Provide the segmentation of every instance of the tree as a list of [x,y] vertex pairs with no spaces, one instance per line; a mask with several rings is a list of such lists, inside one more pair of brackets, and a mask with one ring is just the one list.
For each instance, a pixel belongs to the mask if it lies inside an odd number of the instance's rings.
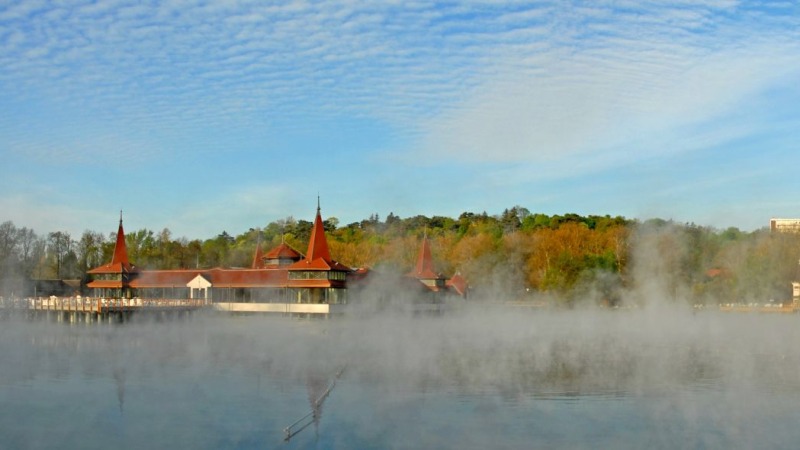
[[45,243],[43,239],[37,236],[33,230],[25,227],[18,229],[17,236],[18,260],[19,268],[22,275],[26,277],[33,277],[37,263],[41,258],[44,253]]
[[336,230],[339,223],[339,222],[338,218],[332,216],[328,218],[323,221],[323,227],[326,232],[332,232]]
[[[383,224],[377,214],[342,227],[334,216],[325,220],[324,225],[333,258],[349,266],[396,270],[400,275],[408,272],[416,261],[423,232],[430,238],[437,270],[448,276],[459,270],[474,287],[515,295],[528,289],[553,294],[567,302],[584,297],[613,304],[623,288],[644,298],[665,297],[697,302],[786,300],[790,282],[800,279],[800,235],[759,231],[748,233],[732,227],[720,231],[690,223],[684,224],[656,218],[641,223],[618,216],[583,216],[573,213],[549,216],[516,205],[497,214],[465,212],[457,217],[415,215],[404,220],[390,211]],[[167,227],[156,233],[143,228],[125,236],[131,261],[141,267],[165,269],[173,268],[250,266],[257,241],[275,246],[285,239],[289,245],[303,250],[309,241],[312,222],[295,220],[291,216],[234,236],[224,231],[210,240],[174,239]],[[74,277],[111,260],[116,240],[116,233],[102,234],[86,230],[76,243],[65,232],[54,232],[39,238],[33,230],[15,227],[11,221],[0,224],[0,293],[21,292],[27,277]]]
[[462,274],[473,284],[487,286],[494,286],[493,277],[497,263],[496,250],[496,243],[492,235],[484,233],[469,235],[461,238],[452,250],[452,263],[461,269]]
[[7,221],[0,224],[0,264],[8,263],[12,264],[16,262],[15,248],[17,243],[17,229],[11,221]]
[[52,232],[48,234],[48,248],[54,267],[54,278],[62,278],[62,266],[66,257],[70,253],[72,241],[68,232]]
[[205,267],[225,267],[229,265],[228,256],[231,246],[235,239],[229,235],[225,230],[215,238],[206,240],[202,245],[202,250],[200,264]]
[[11,221],[7,221],[0,224],[0,295],[11,295],[20,291],[22,286],[19,263],[18,244],[19,233],[17,229]]
[[515,206],[509,209],[505,209],[499,218],[499,220],[503,228],[504,232],[509,233],[521,228],[523,223],[530,215],[530,211],[520,206]]
[[103,254],[102,249],[106,238],[100,233],[85,230],[77,244],[78,268],[84,273],[103,264]]

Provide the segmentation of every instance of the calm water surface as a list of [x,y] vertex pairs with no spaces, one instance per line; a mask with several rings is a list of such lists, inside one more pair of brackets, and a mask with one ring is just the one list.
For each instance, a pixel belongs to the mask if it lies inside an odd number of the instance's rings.
[[[485,308],[437,318],[383,317],[308,321],[262,317],[196,316],[188,320],[159,322],[142,319],[120,325],[72,325],[13,319],[0,320],[0,433],[3,448],[478,448],[794,448],[800,441],[800,356],[800,316],[698,314],[669,310],[629,312],[532,312]],[[333,385],[316,418],[287,443],[283,429],[311,411],[313,402]]]

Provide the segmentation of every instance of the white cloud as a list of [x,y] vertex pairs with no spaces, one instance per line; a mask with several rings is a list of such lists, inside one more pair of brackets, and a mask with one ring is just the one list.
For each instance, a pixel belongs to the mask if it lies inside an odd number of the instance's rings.
[[[724,49],[710,53],[688,48],[673,47],[645,49],[620,47],[562,55],[558,52],[536,58],[536,63],[546,67],[541,73],[521,77],[504,74],[487,81],[478,94],[434,120],[427,126],[428,140],[422,148],[427,156],[437,155],[444,160],[458,159],[472,162],[513,161],[536,163],[586,157],[594,159],[599,151],[612,156],[615,150],[640,141],[643,136],[666,138],[683,131],[687,126],[702,124],[737,113],[739,108],[758,94],[786,81],[787,75],[800,76],[800,61],[793,56],[800,52],[800,45],[778,42],[770,45]],[[680,147],[665,149],[656,144],[649,151],[685,151]]]
[[103,129],[99,127],[86,128],[77,123],[73,123],[74,129],[65,128],[51,129],[39,136],[15,138],[12,134],[5,142],[8,155],[20,160],[26,160],[38,165],[59,166],[71,170],[79,166],[104,167],[108,169],[115,168],[132,170],[163,154],[163,145],[146,137],[132,133],[128,130]]
[[[215,2],[177,0],[148,5],[135,1],[25,2],[0,10],[0,128],[4,155],[50,162],[67,161],[104,165],[137,162],[169,165],[208,149],[235,154],[237,145],[301,135],[317,136],[346,121],[378,124],[383,130],[366,129],[376,140],[374,148],[393,148],[393,161],[406,161],[396,178],[409,179],[408,166],[443,163],[474,173],[498,187],[524,186],[532,177],[567,178],[628,163],[632,159],[689,152],[763,132],[769,124],[748,109],[771,107],[762,92],[790,85],[800,75],[800,16],[795,5],[786,10],[737,1],[557,2],[510,2],[474,1],[443,5],[435,2],[245,1]],[[290,193],[255,187],[255,196],[231,190],[209,200],[210,210],[257,210],[264,197],[278,205],[279,215],[291,207]],[[187,210],[185,221],[217,224],[220,219]],[[20,104],[38,110],[19,119]],[[416,206],[415,194],[397,193]],[[237,220],[250,221],[249,213],[235,212]],[[377,164],[374,153],[359,157]],[[420,151],[396,155],[412,145]],[[487,170],[474,169],[487,162]]]

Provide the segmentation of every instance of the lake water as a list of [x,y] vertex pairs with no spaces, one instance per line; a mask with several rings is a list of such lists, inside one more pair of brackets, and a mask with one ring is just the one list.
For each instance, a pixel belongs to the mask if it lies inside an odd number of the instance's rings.
[[[140,448],[346,448],[795,448],[800,441],[800,316],[697,313],[671,309],[549,312],[481,306],[440,317],[374,316],[318,320],[197,314],[189,319],[157,322],[141,317],[125,324],[64,324],[11,318],[0,320],[0,448]],[[287,442],[283,429],[311,411],[313,402],[332,386],[315,419]]]

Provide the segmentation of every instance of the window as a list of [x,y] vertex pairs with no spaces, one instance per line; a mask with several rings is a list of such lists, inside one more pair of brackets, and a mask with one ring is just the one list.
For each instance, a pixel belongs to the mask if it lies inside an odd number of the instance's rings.
[[308,280],[314,280],[323,279],[321,280],[327,279],[327,272],[323,271],[299,271],[295,272],[289,272],[289,279]]

